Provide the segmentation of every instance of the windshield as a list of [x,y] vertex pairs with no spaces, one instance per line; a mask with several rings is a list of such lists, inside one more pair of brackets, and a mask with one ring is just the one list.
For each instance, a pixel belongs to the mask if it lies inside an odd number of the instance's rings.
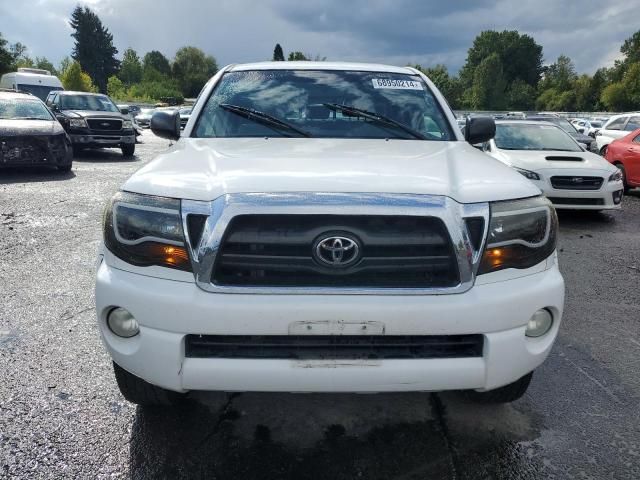
[[179,110],[180,114],[191,114],[192,110],[192,107],[184,107],[186,108],[182,108]]
[[516,124],[496,124],[496,131],[495,142],[498,149],[509,150],[544,150],[567,151],[579,152],[581,149],[569,135],[554,125]]
[[120,112],[116,105],[112,102],[110,98],[104,95],[61,95],[60,108],[64,110],[84,110],[93,111]]
[[0,99],[0,119],[5,120],[10,119],[17,120],[22,119],[39,120],[52,121],[53,118],[49,111],[41,101],[34,99]]
[[39,85],[25,84],[18,84],[16,88],[20,91],[30,93],[44,101],[50,92],[53,91],[62,90],[62,87],[56,87]]
[[558,126],[568,133],[573,135],[574,134],[578,132],[575,128],[568,120],[564,119],[555,119],[554,118],[553,123],[557,124]]
[[601,128],[602,126],[602,122],[598,121],[591,121],[590,123],[591,127],[596,128]]
[[140,115],[152,115],[155,110],[155,109],[146,108],[142,108],[140,111]]
[[414,75],[368,72],[289,70],[257,70],[226,73],[206,103],[199,117],[193,137],[232,137],[307,136],[327,138],[387,138],[443,140],[455,139],[448,122],[431,92],[419,76]]

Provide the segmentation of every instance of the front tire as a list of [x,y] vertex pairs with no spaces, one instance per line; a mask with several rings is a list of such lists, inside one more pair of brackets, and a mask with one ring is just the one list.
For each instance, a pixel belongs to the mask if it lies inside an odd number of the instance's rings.
[[474,401],[487,404],[504,403],[509,403],[519,399],[524,395],[527,390],[533,376],[533,372],[530,373],[512,383],[496,389],[484,392],[471,391],[467,392],[468,396]]
[[70,172],[72,168],[72,163],[68,163],[70,164],[60,165],[57,166],[58,171],[65,173]]
[[125,158],[131,158],[134,156],[135,150],[135,143],[133,144],[126,144],[121,147],[122,153]]
[[623,164],[619,163],[616,163],[615,166],[621,171],[622,175],[622,179],[624,191],[624,194],[628,194],[630,189],[630,187],[627,182],[626,171]]
[[185,395],[180,393],[164,389],[151,384],[140,378],[128,372],[114,362],[113,363],[114,372],[119,389],[124,398],[130,402],[138,405],[154,407],[165,406],[174,406],[179,404],[183,400]]

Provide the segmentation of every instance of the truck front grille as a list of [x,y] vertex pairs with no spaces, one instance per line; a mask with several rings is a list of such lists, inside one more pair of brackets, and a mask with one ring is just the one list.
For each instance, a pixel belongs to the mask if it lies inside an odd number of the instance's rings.
[[[460,282],[456,258],[451,240],[445,225],[441,219],[433,217],[371,215],[240,215],[232,219],[222,240],[211,279],[215,285],[226,286],[332,287],[417,288],[443,288],[456,286]],[[345,237],[353,239],[358,245],[359,254],[351,263],[330,265],[318,259],[318,243],[326,237]]]
[[118,119],[87,119],[88,127],[93,130],[104,131],[120,131],[122,128],[122,120]]
[[602,177],[584,176],[552,176],[550,180],[553,188],[565,190],[598,190],[602,185],[604,180]]
[[473,335],[393,336],[382,335],[374,336],[333,335],[269,335],[265,336],[233,335],[187,335],[185,339],[185,356],[191,358],[234,358],[257,359],[332,360],[374,360],[409,359],[466,358],[483,356],[483,335]]

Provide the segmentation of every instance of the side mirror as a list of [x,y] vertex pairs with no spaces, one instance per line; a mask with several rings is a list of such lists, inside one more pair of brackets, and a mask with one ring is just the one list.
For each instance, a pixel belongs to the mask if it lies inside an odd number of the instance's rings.
[[178,140],[180,137],[180,117],[178,109],[173,111],[157,111],[151,116],[150,127],[153,133],[159,137],[171,140]]
[[129,113],[129,109],[127,108],[120,108],[120,112],[124,115],[128,115]]
[[496,132],[496,128],[495,121],[489,117],[475,117],[473,118],[468,118],[464,129],[465,140],[472,145],[486,142],[494,137]]

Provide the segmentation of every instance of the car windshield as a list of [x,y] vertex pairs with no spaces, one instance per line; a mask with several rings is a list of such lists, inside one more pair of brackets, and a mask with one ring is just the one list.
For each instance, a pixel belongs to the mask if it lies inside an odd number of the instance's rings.
[[110,98],[104,95],[61,95],[60,108],[64,110],[82,110],[93,111],[120,112],[116,105],[112,102]]
[[574,135],[572,134],[578,133],[576,129],[568,120],[564,119],[554,119],[553,122],[561,128],[568,133]]
[[180,114],[191,114],[192,110],[192,107],[184,107],[179,110]]
[[598,121],[591,121],[590,123],[591,127],[596,128],[601,128],[602,126],[602,122]]
[[449,123],[429,88],[418,75],[375,72],[348,71],[285,70],[234,71],[225,74],[206,103],[199,117],[193,137],[253,137],[276,136],[306,136],[326,138],[386,138],[444,140],[455,139]]
[[53,118],[49,111],[41,101],[34,99],[0,99],[0,119],[5,120],[18,120],[22,119],[37,120],[52,121]]
[[581,149],[570,136],[557,126],[553,125],[546,125],[526,124],[496,124],[496,130],[495,141],[497,148],[505,150],[546,150],[579,152]]
[[155,110],[156,109],[147,108],[143,108],[140,110],[140,114],[143,115],[152,115]]

